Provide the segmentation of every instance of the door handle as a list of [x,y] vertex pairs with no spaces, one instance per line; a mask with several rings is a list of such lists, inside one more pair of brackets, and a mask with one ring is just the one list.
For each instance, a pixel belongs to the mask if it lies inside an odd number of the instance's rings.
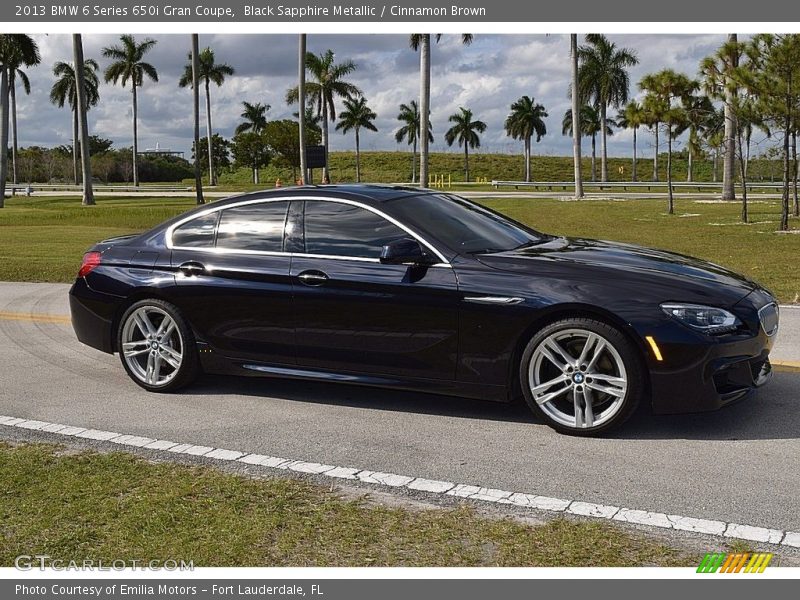
[[302,271],[298,276],[298,279],[304,284],[310,286],[319,286],[324,285],[328,278],[326,274],[320,271],[314,270]]
[[206,270],[203,264],[195,261],[189,261],[181,264],[178,268],[184,275],[189,276],[193,276],[201,274]]

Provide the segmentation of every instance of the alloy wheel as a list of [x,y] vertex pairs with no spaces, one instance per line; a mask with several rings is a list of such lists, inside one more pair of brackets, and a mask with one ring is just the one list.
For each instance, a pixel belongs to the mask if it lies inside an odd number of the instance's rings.
[[178,373],[183,362],[184,342],[174,319],[164,310],[155,306],[141,306],[127,317],[122,330],[122,349],[123,357],[131,373],[144,384],[157,387],[167,385]]

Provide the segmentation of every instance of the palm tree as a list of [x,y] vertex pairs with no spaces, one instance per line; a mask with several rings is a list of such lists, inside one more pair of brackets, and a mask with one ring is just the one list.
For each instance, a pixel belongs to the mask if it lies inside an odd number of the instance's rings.
[[469,148],[476,148],[480,147],[480,138],[478,134],[486,132],[487,126],[485,122],[478,120],[473,120],[473,114],[471,110],[460,107],[459,112],[454,114],[449,117],[449,122],[455,123],[444,135],[446,143],[451,146],[456,142],[464,148],[464,160],[465,182],[469,182]]
[[147,37],[142,43],[137,43],[133,35],[125,34],[120,37],[122,45],[105,47],[102,52],[103,56],[114,61],[105,69],[104,78],[106,82],[120,83],[124,88],[129,81],[131,85],[132,100],[133,149],[132,153],[133,167],[133,183],[135,187],[139,185],[137,158],[138,154],[138,106],[137,89],[143,85],[146,75],[154,82],[158,81],[157,71],[153,65],[143,61],[145,54],[153,48],[157,42]]
[[236,135],[249,131],[257,133],[261,133],[267,125],[266,112],[270,110],[271,106],[258,103],[252,104],[246,101],[242,101],[243,110],[240,116],[245,120],[237,126],[235,130]]
[[[571,102],[571,108],[572,114],[578,114],[578,125],[582,122],[580,115],[580,103],[579,94],[577,93],[579,77],[577,34],[570,34],[570,53],[572,77],[569,89],[569,94]],[[583,189],[581,155],[581,127],[575,127],[572,132],[573,144],[573,163],[574,175],[575,197],[576,201],[584,197]]]
[[375,132],[379,131],[372,121],[377,118],[377,114],[367,106],[367,101],[365,97],[361,96],[357,98],[345,99],[344,103],[345,110],[339,114],[339,122],[336,126],[336,130],[346,134],[352,130],[355,134],[356,160],[356,182],[361,183],[360,158],[360,139],[359,135],[361,127]]
[[639,127],[644,124],[644,120],[645,116],[643,108],[639,102],[632,100],[618,113],[616,121],[618,126],[625,129],[631,129],[633,133],[632,179],[632,181],[637,181],[637,132]]
[[[356,64],[350,59],[338,64],[334,63],[334,52],[330,49],[319,55],[310,52],[306,53],[306,67],[316,81],[306,82],[305,87],[306,93],[316,107],[317,114],[322,116],[322,143],[325,154],[325,166],[323,170],[323,183],[330,183],[330,176],[328,162],[329,134],[329,121],[336,121],[335,98],[340,97],[348,99],[361,95],[361,89],[343,79],[353,73],[357,68]],[[299,100],[299,87],[294,87],[287,91],[286,100],[291,105]]]
[[546,126],[543,119],[548,116],[544,106],[535,102],[533,98],[526,95],[511,104],[511,111],[505,122],[506,134],[515,139],[520,139],[524,141],[525,182],[531,181],[531,170],[530,166],[531,156],[531,139],[535,133],[537,144],[546,133]]
[[638,64],[638,59],[633,49],[619,48],[602,34],[589,34],[585,37],[587,44],[579,47],[578,56],[580,64],[578,82],[578,93],[583,102],[590,102],[599,108],[601,127],[601,181],[606,182],[608,178],[607,151],[607,109],[611,106],[618,109],[627,102],[630,83],[627,68]]
[[[78,165],[78,153],[79,149],[78,136],[78,116],[76,76],[73,64],[59,61],[53,65],[53,74],[57,79],[50,90],[50,102],[61,108],[68,104],[72,112],[72,134],[73,174],[75,186],[79,184]],[[84,84],[87,110],[92,106],[96,106],[99,100],[99,82],[97,74],[99,67],[98,63],[92,59],[85,59],[84,64]]]
[[16,80],[19,79],[22,85],[22,89],[26,95],[30,95],[31,88],[29,80],[25,71],[21,69],[21,61],[19,56],[16,56],[14,61],[8,65],[9,90],[11,125],[12,149],[12,180],[14,184],[18,183],[17,163],[18,147],[17,105],[16,98]]
[[[596,141],[597,135],[601,130],[600,112],[592,106],[587,104],[580,108],[580,116],[579,129],[582,135],[591,136],[591,181],[596,181]],[[568,109],[565,113],[562,122],[562,135],[573,135],[573,127],[572,110]],[[606,129],[606,135],[613,135],[613,131],[607,122]]]
[[[395,138],[398,143],[406,141],[408,145],[412,145],[412,172],[411,183],[416,183],[416,158],[417,144],[419,139],[420,125],[420,119],[419,106],[416,100],[413,100],[407,104],[401,104],[397,120],[403,124],[395,134]],[[432,124],[429,119],[428,124],[428,142],[433,142]]]
[[[200,135],[199,92],[199,34],[191,34],[191,51],[192,83],[193,132],[193,148],[199,149]],[[202,184],[202,177],[199,156],[199,151],[194,153],[193,167],[196,195],[196,204],[201,205],[205,203]]]
[[[226,63],[216,64],[214,51],[209,47],[205,47],[198,56],[199,68],[198,78],[204,84],[206,104],[209,180],[209,185],[216,185],[216,174],[214,170],[212,142],[213,137],[210,92],[210,83],[214,83],[219,87],[223,84],[227,76],[232,76],[235,71],[233,67]],[[191,54],[189,54],[189,63],[185,67],[184,72],[179,81],[179,86],[183,88],[192,86],[192,75]]]
[[688,151],[687,182],[693,181],[693,169],[694,157],[702,153],[702,141],[704,132],[714,111],[713,102],[705,95],[692,95],[683,98],[683,105],[685,121],[675,134],[679,136],[682,130],[688,129],[689,134],[686,147]]
[[30,36],[23,34],[0,34],[0,208],[4,208],[5,192],[8,168],[9,106],[9,89],[10,69],[15,66],[32,66],[38,64],[40,60],[38,45]]
[[640,87],[648,93],[645,102],[645,106],[650,106],[651,118],[664,126],[668,144],[667,167],[668,212],[674,214],[674,203],[672,185],[672,143],[678,132],[686,120],[685,104],[690,95],[697,91],[699,83],[690,79],[682,73],[678,73],[671,69],[665,69],[657,73],[647,75],[640,81]]
[[95,204],[93,189],[89,145],[89,138],[87,118],[88,108],[86,93],[86,79],[84,71],[85,58],[84,58],[81,34],[73,34],[73,61],[75,65],[76,96],[77,100],[76,104],[77,108],[81,154],[82,178],[83,187],[82,194],[82,205],[90,206]]
[[[427,130],[430,118],[430,88],[431,66],[430,58],[431,34],[411,34],[409,40],[410,47],[415,51],[419,50],[420,54],[420,127],[419,131]],[[419,140],[420,144],[420,184],[424,186],[428,184],[428,169],[429,165],[428,148],[428,140],[426,136],[421,136]],[[473,34],[461,34],[461,40],[463,45],[470,45],[473,40]],[[441,40],[442,34],[436,34],[434,39],[437,43]]]

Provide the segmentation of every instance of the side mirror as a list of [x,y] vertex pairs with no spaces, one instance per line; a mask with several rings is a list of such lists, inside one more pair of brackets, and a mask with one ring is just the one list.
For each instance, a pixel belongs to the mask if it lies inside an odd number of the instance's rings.
[[380,262],[384,264],[402,264],[409,263],[418,264],[427,262],[427,256],[423,251],[420,245],[415,239],[409,238],[404,238],[390,242],[383,246],[380,257]]

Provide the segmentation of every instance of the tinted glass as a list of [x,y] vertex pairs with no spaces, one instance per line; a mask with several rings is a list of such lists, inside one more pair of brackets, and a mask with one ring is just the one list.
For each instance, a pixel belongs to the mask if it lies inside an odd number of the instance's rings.
[[510,250],[514,248],[543,241],[548,237],[506,217],[461,198],[444,194],[437,194],[398,198],[390,202],[392,214],[400,221],[418,228],[422,232],[426,231],[455,251],[463,253]]
[[265,251],[278,252],[282,251],[284,231],[288,202],[272,202],[268,203],[252,204],[223,210],[218,225],[216,246],[220,248],[257,251]]
[[305,247],[307,253],[329,255],[371,258],[379,258],[383,246],[397,239],[408,238],[409,234],[375,213],[359,207],[341,203],[321,201],[307,201],[305,208]]
[[172,242],[174,246],[181,247],[213,247],[215,230],[219,214],[217,211],[212,213],[193,219],[183,224],[174,230],[172,236]]

